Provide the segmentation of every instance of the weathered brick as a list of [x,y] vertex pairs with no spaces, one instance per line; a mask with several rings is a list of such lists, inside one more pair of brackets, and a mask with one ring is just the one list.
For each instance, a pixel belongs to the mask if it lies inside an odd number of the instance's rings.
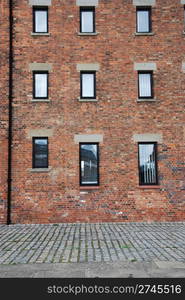
[[8,62],[9,52],[9,18],[8,1],[2,0],[0,6],[0,16],[1,14],[0,21],[1,32],[0,53],[0,88],[1,92],[0,99],[0,223],[6,223],[6,211],[7,189],[7,182],[8,150],[7,138],[8,136],[8,99],[9,91],[8,87],[9,77],[9,66]]
[[[184,9],[180,2],[172,0],[158,0],[152,10],[152,25],[154,36],[135,36],[135,7],[132,0],[100,0],[96,10],[96,28],[99,35],[91,36],[79,36],[79,8],[74,0],[54,0],[49,8],[49,36],[32,36],[32,9],[27,0],[14,0],[14,26],[13,115],[12,180],[12,223],[96,222],[139,221],[184,221],[185,213],[184,205],[185,197],[183,188],[185,179],[184,168],[179,162],[183,164],[185,155],[184,98],[185,75],[182,71],[182,63],[185,59],[184,54]],[[8,1],[3,0],[1,6],[0,81],[1,92],[0,111],[0,223],[6,223],[7,177],[7,139],[8,117],[8,54],[9,22]],[[74,141],[75,134],[103,134],[103,140],[100,144],[100,190],[92,190],[85,194],[80,194],[79,179],[79,146]],[[160,183],[159,189],[141,189],[138,184],[137,144],[133,140],[133,135],[145,133],[161,134],[163,139],[158,148],[159,160],[158,164]],[[49,163],[51,170],[47,173],[31,173],[32,161],[32,141],[28,134],[31,129],[53,129],[53,134],[49,139]],[[155,62],[158,68],[154,72],[154,84],[155,102],[137,102],[137,73],[134,69],[134,62]],[[79,73],[75,67],[81,63],[98,63],[100,68],[97,72],[97,94],[98,102],[90,103],[82,103],[77,100],[80,95],[80,86]],[[28,65],[35,62],[52,64],[52,69],[49,74],[49,103],[32,102],[32,75]]]

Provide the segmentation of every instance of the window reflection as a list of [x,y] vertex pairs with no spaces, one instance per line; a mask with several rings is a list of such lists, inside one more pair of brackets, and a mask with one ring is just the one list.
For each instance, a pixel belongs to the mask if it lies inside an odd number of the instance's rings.
[[80,147],[80,154],[81,162],[80,160],[81,176],[81,184],[90,184],[94,185],[98,184],[98,145],[96,144],[81,144]]
[[44,138],[40,139],[38,138],[34,138],[34,146],[33,144],[34,150],[34,155],[33,160],[34,158],[33,164],[35,168],[47,168],[48,166],[48,140]]
[[143,184],[155,184],[157,183],[156,168],[156,153],[155,144],[139,144],[139,165],[140,179],[140,183]]

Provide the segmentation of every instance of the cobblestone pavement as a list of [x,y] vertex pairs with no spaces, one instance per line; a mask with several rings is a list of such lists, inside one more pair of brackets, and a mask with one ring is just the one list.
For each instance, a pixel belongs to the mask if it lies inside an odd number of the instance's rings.
[[185,222],[177,222],[173,223],[117,223],[75,224],[23,225],[0,225],[0,264],[46,263],[87,262],[103,262],[126,261],[137,262],[158,260],[176,262],[174,261],[185,262]]

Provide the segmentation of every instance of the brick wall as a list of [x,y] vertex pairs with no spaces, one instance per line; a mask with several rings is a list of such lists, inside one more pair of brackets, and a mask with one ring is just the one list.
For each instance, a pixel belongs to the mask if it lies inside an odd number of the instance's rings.
[[[91,36],[79,36],[79,8],[74,0],[54,0],[49,8],[49,36],[32,36],[32,9],[27,0],[14,1],[14,92],[13,115],[13,150],[12,219],[13,223],[30,223],[132,221],[184,221],[185,185],[185,114],[184,97],[185,75],[182,71],[182,63],[185,59],[184,50],[184,9],[180,1],[168,0],[157,0],[152,10],[152,25],[154,35],[146,36],[135,35],[135,8],[131,0],[100,0],[96,10],[96,28],[99,35]],[[100,144],[100,189],[82,190],[79,185],[79,145],[74,142],[74,134],[103,134],[103,140]],[[138,154],[137,143],[133,139],[133,134],[157,133],[163,137],[158,147],[159,188],[141,188],[138,183]],[[48,172],[42,173],[32,172],[32,142],[29,130],[52,130],[52,134],[49,138],[49,164],[51,168]],[[134,69],[134,62],[156,62],[157,69],[154,73],[154,90],[156,102],[137,102],[137,73]],[[99,63],[100,68],[97,72],[97,102],[79,102],[80,90],[79,73],[76,68],[77,63]],[[49,94],[50,102],[32,102],[32,73],[29,69],[29,63],[52,63],[52,69],[49,74]],[[5,201],[5,194],[1,192],[2,196]],[[4,101],[8,100],[5,93]]]
[[2,0],[0,4],[0,26],[1,30],[0,45],[0,89],[1,93],[0,94],[0,223],[6,223],[6,210],[7,188],[7,164],[8,166],[7,159],[8,161],[7,152],[8,147],[7,144],[7,140],[8,118],[8,82],[9,76],[8,78],[9,66],[8,62],[9,48],[9,16],[8,1]]

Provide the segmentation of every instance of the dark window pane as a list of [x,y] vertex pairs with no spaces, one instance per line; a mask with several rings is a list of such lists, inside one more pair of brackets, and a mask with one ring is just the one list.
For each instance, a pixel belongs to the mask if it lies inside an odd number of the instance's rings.
[[34,146],[33,144],[34,149],[33,158],[33,166],[36,168],[47,168],[48,166],[48,141],[47,139],[43,139],[35,138],[34,141]]
[[96,144],[80,144],[80,157],[81,159],[80,163],[81,179],[81,184],[92,185],[97,185],[98,183],[98,145]]
[[138,10],[137,13],[137,32],[150,32],[150,11],[148,10]]
[[149,184],[155,184],[157,183],[156,164],[156,144],[151,143],[147,144],[141,144],[140,142],[139,147],[139,166],[140,180],[140,184],[146,185]]
[[82,97],[94,97],[94,75],[93,73],[89,74],[91,73],[87,73],[82,74]]
[[34,9],[34,32],[43,33],[47,33],[48,31],[48,13],[47,9]]
[[151,76],[152,76],[151,73],[139,73],[139,97],[148,98],[152,97],[152,91]]

